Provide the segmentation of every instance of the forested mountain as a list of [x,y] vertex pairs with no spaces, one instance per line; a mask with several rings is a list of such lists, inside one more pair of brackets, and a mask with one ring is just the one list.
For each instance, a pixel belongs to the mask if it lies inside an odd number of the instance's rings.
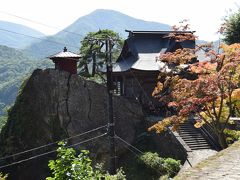
[[[34,40],[34,39],[29,36],[38,37],[36,38],[44,37],[44,34],[38,31],[28,27],[18,24],[4,21],[0,21],[0,45],[4,45],[6,46],[15,48],[20,49],[26,48],[28,46],[35,41]],[[24,34],[28,36],[21,35]]]
[[[23,48],[28,45],[28,47],[22,51],[4,46],[0,46],[0,116],[2,113],[2,109],[7,105],[9,105],[14,102],[18,89],[24,78],[31,73],[33,69],[41,67],[51,66],[51,61],[42,60],[46,57],[57,52],[61,51],[65,45],[68,49],[74,52],[78,52],[81,40],[88,32],[97,31],[100,29],[110,29],[118,33],[124,38],[129,34],[125,32],[125,29],[134,30],[170,30],[170,26],[165,24],[154,22],[150,22],[137,19],[116,11],[110,10],[99,9],[85,16],[81,17],[69,26],[55,35],[54,36],[44,37],[43,34],[24,26],[12,23],[0,21],[0,40],[0,45],[6,45],[18,48]],[[6,29],[22,34],[26,34],[30,36],[38,37],[42,36],[42,40],[38,40],[21,35],[3,31],[1,29]],[[28,53],[32,54],[32,57],[27,56]],[[30,42],[34,42],[30,46]]]
[[[125,32],[125,29],[134,30],[170,30],[170,25],[154,22],[150,22],[134,18],[124,14],[116,11],[110,10],[99,9],[85,16],[81,17],[69,26],[55,35],[50,37],[48,37],[44,40],[40,42],[34,43],[26,49],[36,57],[45,57],[50,54],[57,52],[62,49],[64,45],[68,47],[69,50],[76,52],[79,50],[80,44],[81,39],[89,32],[97,31],[100,29],[110,29],[114,31],[119,33],[123,37],[125,37],[129,34]],[[53,43],[57,41],[59,43]]]
[[16,97],[19,87],[24,79],[28,77],[34,69],[38,67],[42,67],[48,63],[49,62],[42,61],[40,62],[35,59],[36,58],[30,57],[20,50],[17,50],[13,48],[10,48],[6,46],[1,46],[0,44],[0,115],[2,115],[4,107],[11,105],[14,101]]
[[[0,46],[0,115],[2,115],[4,107],[13,103],[17,94],[18,89],[24,78],[25,78],[31,73],[33,69],[45,66],[47,63],[49,67],[52,62],[41,60],[46,57],[57,52],[61,51],[64,46],[67,46],[68,50],[75,52],[79,51],[81,39],[89,32],[101,29],[110,29],[119,33],[121,36],[126,37],[129,33],[125,33],[125,29],[136,30],[169,30],[170,26],[169,25],[153,22],[149,22],[134,18],[116,11],[99,9],[85,16],[81,17],[76,21],[66,28],[53,36],[46,37],[41,33],[25,26],[8,22],[0,21],[0,45],[6,45],[4,46]],[[42,38],[42,40],[38,40],[27,36],[40,37]],[[24,49],[24,51],[14,49],[8,47],[13,47],[19,49]],[[31,53],[32,57],[27,56]],[[29,36],[19,35],[24,34]],[[12,33],[11,31],[15,32],[17,33]]]

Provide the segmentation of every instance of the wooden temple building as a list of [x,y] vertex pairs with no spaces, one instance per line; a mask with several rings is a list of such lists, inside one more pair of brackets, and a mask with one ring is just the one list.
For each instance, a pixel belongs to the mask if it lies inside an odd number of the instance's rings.
[[77,63],[81,57],[80,55],[73,53],[69,51],[68,52],[66,47],[64,47],[63,51],[60,52],[56,54],[52,55],[47,58],[51,59],[54,63],[55,65],[55,69],[63,70],[68,72],[72,74],[77,74]]
[[[159,66],[156,60],[157,57],[159,57],[160,53],[173,52],[177,49],[182,48],[195,48],[195,41],[191,40],[186,40],[182,42],[178,42],[174,39],[167,36],[173,31],[130,31],[126,30],[129,34],[128,38],[124,42],[123,48],[120,55],[117,60],[113,67],[113,79],[115,86],[115,93],[129,98],[133,98],[139,100],[143,104],[148,104],[155,100],[152,97],[152,93],[156,84],[159,73]],[[189,31],[187,33],[193,33],[195,32]],[[179,32],[174,31],[175,34]],[[179,33],[183,33],[181,30]]]

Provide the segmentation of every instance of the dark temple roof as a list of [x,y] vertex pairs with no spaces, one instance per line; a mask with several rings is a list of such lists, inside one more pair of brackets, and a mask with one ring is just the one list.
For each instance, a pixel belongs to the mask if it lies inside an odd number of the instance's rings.
[[171,33],[180,33],[178,34],[187,33],[192,33],[192,34],[196,32],[194,31],[136,31],[126,30],[125,31],[130,33],[128,34],[164,34],[165,35]]
[[129,37],[125,40],[123,48],[121,53],[116,63],[113,68],[113,72],[122,72],[131,69],[141,70],[146,71],[156,71],[159,69],[156,61],[156,57],[158,57],[162,53],[174,51],[179,47],[184,48],[195,48],[195,41],[188,40],[181,42],[177,42],[173,39],[167,37],[168,34],[173,33],[194,33],[194,31],[133,31],[125,30],[129,33]]

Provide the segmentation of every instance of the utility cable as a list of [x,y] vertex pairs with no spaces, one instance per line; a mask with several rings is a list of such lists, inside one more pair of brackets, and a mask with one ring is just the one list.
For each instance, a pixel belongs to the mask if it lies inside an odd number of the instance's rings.
[[20,155],[33,151],[44,148],[45,147],[46,147],[56,144],[61,141],[66,141],[70,139],[82,136],[87,134],[101,129],[105,127],[107,127],[107,125],[103,125],[105,126],[101,126],[97,128],[87,131],[83,133],[72,136],[68,138],[67,138],[57,141],[44,145],[34,148],[24,151],[10,155],[3,157],[0,158],[0,160],[2,160],[12,157]]
[[105,133],[100,135],[89,139],[87,140],[85,140],[81,142],[76,143],[72,145],[69,145],[68,148],[71,147],[76,146],[82,144],[86,142],[88,142],[95,139],[102,137],[108,134],[107,132]]
[[8,32],[11,33],[20,35],[32,38],[34,39],[43,40],[53,43],[62,45],[66,46],[67,45],[69,47],[77,48],[78,50],[79,47],[71,45],[68,44],[68,45],[64,43],[53,41],[45,38],[37,37],[29,35],[28,35],[21,33],[16,32],[9,30],[1,28],[0,27],[0,31]]
[[[141,154],[141,155],[144,154],[143,152],[130,144],[118,136],[116,135],[115,134],[116,138],[117,138],[123,142],[127,145],[131,147]],[[140,157],[140,155],[136,153],[126,146],[124,146],[138,157]],[[176,172],[168,168],[168,170],[172,172],[174,175]],[[190,161],[189,163],[188,159],[187,158],[187,160],[191,167]]]
[[14,14],[3,11],[0,11],[0,13],[8,15],[14,17],[27,21],[33,23],[37,24],[50,28],[59,30],[64,32],[73,34],[81,37],[83,35],[73,32],[69,31],[53,26],[40,22],[30,19]]
[[124,143],[131,147],[139,153],[141,154],[145,154],[143,152],[129,143],[117,135],[115,135],[115,139],[116,138],[120,140]]
[[129,147],[129,146],[122,142],[124,147],[126,147],[126,149],[127,149],[131,152],[138,157],[140,157],[138,156],[140,155],[135,152],[130,148]]
[[[57,151],[57,149],[54,150],[50,151],[49,151],[45,153],[40,154],[35,156],[33,156],[29,158],[14,162],[6,165],[0,166],[0,169],[15,165],[35,159],[41,157],[51,154]],[[102,134],[98,136],[96,136],[94,137],[80,142],[67,146],[67,148],[75,146],[91,141],[104,136],[108,133],[103,133],[105,134]]]

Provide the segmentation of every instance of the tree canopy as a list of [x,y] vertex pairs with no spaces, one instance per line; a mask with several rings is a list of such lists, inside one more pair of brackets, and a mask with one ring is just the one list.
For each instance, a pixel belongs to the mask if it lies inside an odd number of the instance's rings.
[[79,65],[80,73],[81,75],[89,77],[89,76],[93,76],[98,73],[98,69],[102,67],[105,61],[106,51],[106,43],[105,39],[111,39],[112,41],[112,55],[113,61],[115,61],[119,54],[123,44],[123,41],[119,35],[119,34],[111,30],[100,30],[96,32],[89,32],[84,38],[81,42],[82,45],[80,49],[80,52],[82,56],[82,60],[81,60]]
[[224,39],[225,43],[230,44],[236,43],[240,43],[240,9],[239,11],[225,18],[224,26],[223,31]]
[[[222,148],[227,147],[226,136],[224,133],[228,126],[231,122],[230,117],[240,115],[240,87],[239,89],[240,81],[239,79],[240,75],[240,44],[233,44],[231,45],[221,44],[222,53],[218,53],[208,48],[206,55],[212,58],[211,60],[207,60],[188,65],[187,72],[189,78],[181,76],[181,72],[177,74],[170,73],[163,78],[159,77],[159,81],[152,95],[159,99],[159,101],[164,102],[173,111],[166,118],[149,128],[149,130],[156,130],[156,132],[164,131],[168,126],[172,126],[175,131],[179,126],[193,116],[195,120],[195,127],[199,128],[204,125],[208,126],[208,128],[212,130],[217,137],[218,141]],[[180,59],[174,68],[178,68],[179,64],[189,63],[193,56],[188,54],[186,56],[186,50],[178,50],[178,53],[174,52],[167,55],[163,55],[159,57],[160,61],[162,58],[167,64],[171,64],[173,59]]]

